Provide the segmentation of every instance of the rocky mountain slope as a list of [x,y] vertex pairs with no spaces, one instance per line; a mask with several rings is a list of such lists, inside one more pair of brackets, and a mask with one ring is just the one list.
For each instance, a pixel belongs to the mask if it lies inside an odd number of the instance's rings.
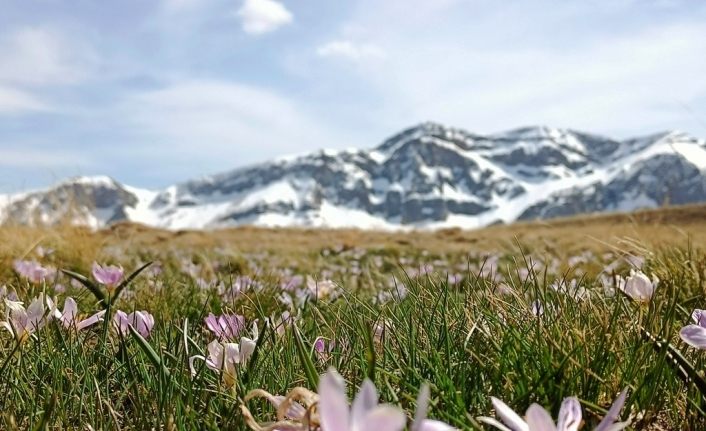
[[28,224],[51,223],[64,219],[98,228],[123,219],[170,229],[227,227],[236,225],[350,227],[392,229],[405,228],[478,227],[500,222],[571,215],[579,213],[621,211],[672,204],[706,202],[706,142],[675,131],[622,141],[570,130],[541,127],[522,128],[494,135],[478,135],[433,123],[424,123],[395,135],[375,148],[364,150],[324,151],[276,160],[170,186],[164,190],[150,191],[127,186],[107,177],[85,177],[69,179],[49,189],[0,197],[0,215],[3,220]]

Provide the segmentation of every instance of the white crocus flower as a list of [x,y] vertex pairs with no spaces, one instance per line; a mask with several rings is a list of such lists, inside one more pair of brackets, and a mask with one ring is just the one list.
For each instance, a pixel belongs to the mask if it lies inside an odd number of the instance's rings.
[[321,431],[402,431],[407,423],[404,413],[399,409],[390,405],[378,405],[378,393],[373,383],[366,379],[360,389],[350,408],[346,396],[345,382],[335,370],[331,369],[321,377],[318,390],[319,400],[318,409],[321,425]]
[[694,347],[701,349],[706,349],[706,310],[694,309],[691,316],[694,323],[683,327],[680,331],[680,336],[684,342]]
[[0,326],[8,330],[15,338],[20,343],[26,341],[33,333],[41,328],[48,321],[45,317],[46,310],[45,297],[41,294],[33,300],[26,309],[21,301],[12,301],[5,299],[6,311],[4,321],[0,322]]
[[[85,319],[81,320],[78,319],[78,310],[76,301],[72,297],[68,297],[65,299],[63,312],[59,312],[57,308],[52,309],[53,316],[57,319],[67,328],[74,328],[79,331],[87,328],[103,320],[106,311],[102,310]],[[52,305],[49,306],[53,308]]]
[[208,354],[208,358],[201,355],[195,355],[189,358],[189,363],[192,376],[196,374],[193,362],[197,359],[203,360],[208,368],[221,374],[224,384],[228,387],[233,386],[236,380],[237,374],[237,367],[245,365],[254,352],[259,334],[258,328],[255,323],[253,326],[253,338],[241,337],[240,343],[226,342],[222,342],[218,340],[214,340],[207,345]]
[[660,280],[654,276],[651,281],[642,271],[631,270],[630,276],[626,278],[624,282],[618,286],[627,295],[633,299],[640,302],[649,302],[651,299]]

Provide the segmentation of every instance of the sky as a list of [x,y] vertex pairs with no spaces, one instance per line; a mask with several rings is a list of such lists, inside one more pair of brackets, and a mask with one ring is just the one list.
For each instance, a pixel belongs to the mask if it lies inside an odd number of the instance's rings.
[[372,148],[396,132],[424,121],[433,121],[479,133],[492,133],[532,124],[569,128],[622,138],[675,129],[706,138],[706,2],[685,0],[63,0],[0,0],[0,194],[44,187],[68,176],[105,174],[133,186],[158,189],[174,183],[278,157],[325,148]]

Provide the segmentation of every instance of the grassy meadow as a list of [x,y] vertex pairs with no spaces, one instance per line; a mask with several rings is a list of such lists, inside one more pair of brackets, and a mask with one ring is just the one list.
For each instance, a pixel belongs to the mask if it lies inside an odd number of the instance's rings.
[[[706,430],[705,353],[681,341],[680,329],[690,323],[693,309],[706,308],[706,208],[697,206],[613,216],[601,216],[491,227],[475,231],[453,230],[409,233],[243,228],[213,232],[170,232],[123,224],[98,232],[66,226],[52,228],[0,227],[0,319],[8,323],[0,334],[0,429],[177,430],[317,429],[320,424],[316,393],[325,372],[333,367],[346,380],[350,400],[367,377],[374,383],[382,401],[403,410],[412,429],[418,394],[425,382],[430,390],[428,417],[458,429],[493,429],[480,417],[497,417],[491,397],[497,397],[522,415],[532,403],[540,404],[556,419],[564,399],[574,395],[581,404],[582,422],[579,429],[594,430],[624,387],[629,395],[618,419],[630,422],[627,429]],[[633,271],[659,281],[647,297],[637,297],[624,288]],[[307,410],[304,418],[273,407],[258,390],[296,400]],[[226,342],[240,349],[235,361],[208,366],[214,347],[227,350]],[[95,275],[93,264],[122,266],[125,274],[113,283]],[[204,320],[211,314],[229,316],[228,325],[210,329]],[[75,298],[78,312],[66,320],[66,298]],[[78,328],[77,321],[98,314],[90,326]],[[267,427],[279,418],[288,422]],[[130,325],[119,324],[127,314]]]

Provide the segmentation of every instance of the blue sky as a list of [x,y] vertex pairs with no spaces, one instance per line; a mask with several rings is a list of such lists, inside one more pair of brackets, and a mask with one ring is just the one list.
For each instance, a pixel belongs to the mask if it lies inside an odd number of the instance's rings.
[[153,188],[279,156],[322,148],[372,147],[399,130],[427,119],[484,134],[535,123],[625,137],[676,128],[706,138],[706,2],[671,0],[503,0],[0,0],[0,193],[39,188],[67,176],[105,174],[132,185]]

